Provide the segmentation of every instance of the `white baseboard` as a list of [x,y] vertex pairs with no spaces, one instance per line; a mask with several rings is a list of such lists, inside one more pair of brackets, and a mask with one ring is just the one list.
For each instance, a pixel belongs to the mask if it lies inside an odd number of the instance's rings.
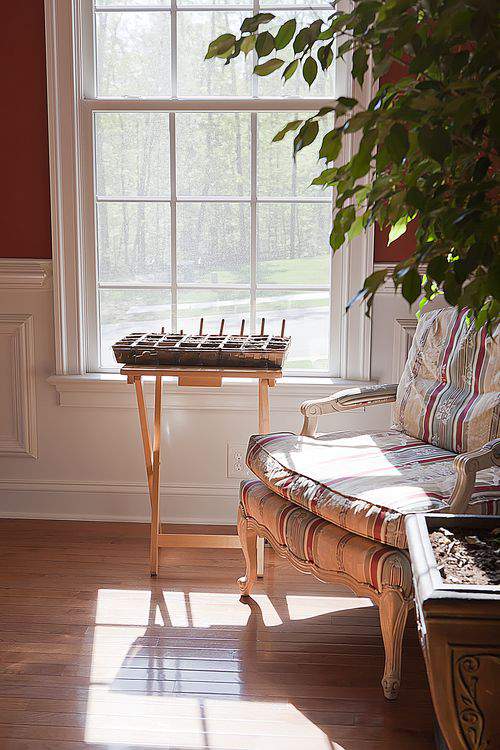
[[[13,480],[0,480],[0,518],[125,522],[149,522],[150,516],[147,491],[142,483],[115,483]],[[215,525],[235,523],[238,500],[238,487],[223,485],[197,485],[179,484],[161,486],[162,520],[174,523]]]

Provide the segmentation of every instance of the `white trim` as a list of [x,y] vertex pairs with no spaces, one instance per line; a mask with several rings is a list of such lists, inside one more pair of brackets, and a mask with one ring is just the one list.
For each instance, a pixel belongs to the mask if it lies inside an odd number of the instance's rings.
[[46,291],[51,289],[52,265],[50,260],[46,261],[31,259],[20,259],[0,258],[0,289],[13,289],[41,290]]
[[10,340],[11,358],[10,356],[13,403],[14,430],[12,434],[0,435],[0,456],[26,456],[37,457],[37,430],[35,376],[34,333],[33,316],[28,314],[6,314],[0,314],[0,335],[7,336]]
[[[34,480],[0,479],[0,492],[4,498],[0,512],[0,518],[117,522],[150,522],[149,501],[146,482],[83,482],[67,480]],[[216,525],[222,523],[233,524],[239,495],[239,481],[231,485],[215,484],[161,484],[162,505],[166,509],[164,514],[173,523]],[[17,496],[22,493],[27,493],[28,503]],[[82,507],[89,510],[85,513],[80,512]],[[29,510],[19,510],[20,506]]]
[[405,366],[412,341],[418,322],[417,317],[405,319],[394,319],[394,326],[393,353],[393,365],[392,370],[393,382],[399,382]]
[[[55,387],[58,393],[60,406],[69,407],[136,408],[134,391],[127,383],[125,378],[117,374],[97,374],[82,376],[50,376],[47,381]],[[227,378],[221,388],[180,387],[171,379],[164,379],[164,388],[169,409],[202,411],[206,410],[229,411],[233,412],[250,411],[255,412],[257,408],[257,385],[255,381]],[[298,414],[300,404],[306,399],[327,397],[340,390],[351,387],[359,387],[372,384],[364,381],[348,381],[330,378],[289,377],[279,381],[275,387],[270,390],[271,412],[284,412]],[[146,404],[149,408],[153,408],[154,380],[147,377],[144,382],[144,389]]]
[[78,128],[76,112],[76,98],[79,78],[74,75],[74,2],[66,0],[45,0],[45,19],[49,155],[51,195],[52,251],[53,259],[56,372],[61,373],[84,373],[81,309],[78,215],[78,181],[77,160]]

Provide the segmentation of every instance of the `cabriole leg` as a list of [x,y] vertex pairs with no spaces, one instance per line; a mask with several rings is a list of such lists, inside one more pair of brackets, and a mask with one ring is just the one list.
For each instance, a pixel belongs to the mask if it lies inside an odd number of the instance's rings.
[[386,587],[382,592],[379,604],[379,611],[382,634],[385,650],[385,666],[382,684],[385,697],[390,700],[397,698],[399,692],[401,675],[401,661],[403,636],[409,608],[409,604],[398,590]]
[[238,516],[237,529],[245,560],[246,566],[245,575],[237,580],[242,596],[249,596],[257,579],[257,536],[256,532],[250,529],[248,521],[245,516],[241,506],[238,507]]

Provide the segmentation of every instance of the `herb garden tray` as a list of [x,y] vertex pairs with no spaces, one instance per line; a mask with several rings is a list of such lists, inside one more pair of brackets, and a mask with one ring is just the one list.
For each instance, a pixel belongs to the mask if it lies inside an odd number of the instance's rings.
[[131,333],[113,345],[114,354],[118,363],[132,365],[166,365],[191,367],[196,366],[234,368],[256,368],[281,369],[290,346],[290,337],[267,335],[220,335],[214,334],[202,335],[189,335],[173,333]]

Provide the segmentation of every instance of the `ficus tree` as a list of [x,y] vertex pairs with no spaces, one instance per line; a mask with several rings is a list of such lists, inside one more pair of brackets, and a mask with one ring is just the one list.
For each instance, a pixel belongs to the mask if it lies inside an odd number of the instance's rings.
[[[292,120],[274,136],[274,141],[293,136],[293,156],[306,147],[318,148],[322,169],[312,183],[334,190],[334,208],[330,244],[334,252],[374,223],[390,230],[390,242],[404,233],[411,222],[417,231],[414,252],[393,268],[378,270],[369,276],[353,301],[365,300],[368,314],[376,292],[390,275],[410,305],[420,298],[421,306],[441,293],[450,305],[470,308],[478,325],[498,322],[500,307],[500,262],[498,248],[498,149],[500,129],[498,25],[494,0],[353,0],[344,11],[334,2],[327,20],[318,19],[303,25],[300,12],[279,26],[274,14],[265,12],[244,19],[238,34],[230,30],[211,42],[205,58],[221,58],[227,66],[239,55],[255,55],[254,75],[281,75],[284,84],[294,76],[302,76],[310,86],[319,75],[332,75],[337,58],[348,59],[352,77],[362,88],[370,80],[376,82],[368,105],[363,107],[355,96],[341,96],[308,118]],[[379,82],[392,65],[400,70],[397,82]],[[330,115],[334,126],[320,139],[320,121]],[[345,139],[354,136],[351,152],[342,148]]]

